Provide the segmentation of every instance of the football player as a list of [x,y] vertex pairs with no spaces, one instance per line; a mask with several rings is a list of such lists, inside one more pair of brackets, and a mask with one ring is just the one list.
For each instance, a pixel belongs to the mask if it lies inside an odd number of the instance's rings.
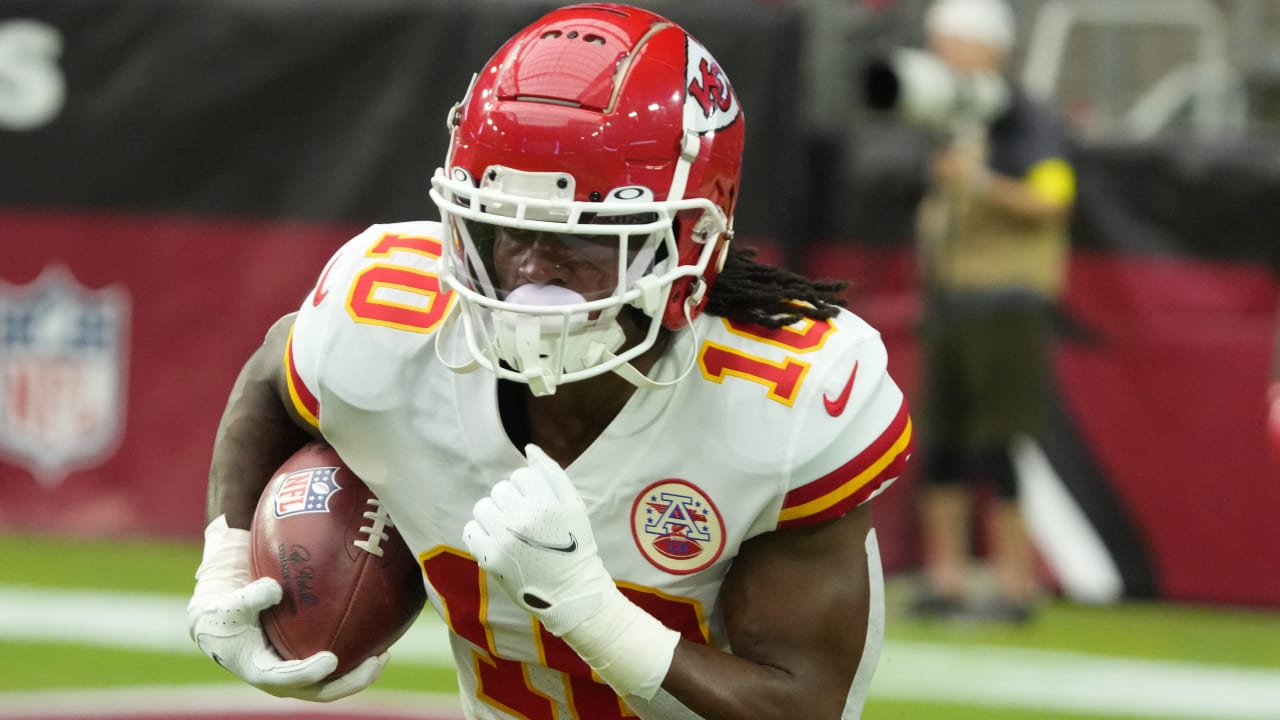
[[911,422],[878,333],[842,306],[840,283],[817,282],[762,263],[730,244],[744,138],[743,110],[723,70],[701,44],[673,22],[633,6],[597,4],[556,9],[512,37],[483,68],[448,119],[452,142],[430,192],[442,219],[372,226],[335,253],[300,310],[276,323],[238,378],[215,439],[204,556],[189,611],[191,634],[202,651],[243,679],[273,694],[330,701],[371,684],[387,658],[375,657],[334,681],[332,653],[284,662],[269,649],[255,618],[281,596],[274,580],[250,581],[247,527],[268,476],[309,436],[324,438],[378,495],[421,565],[430,604],[448,626],[467,718],[858,718],[879,656],[884,627],[883,583],[870,501],[899,475],[911,447]]

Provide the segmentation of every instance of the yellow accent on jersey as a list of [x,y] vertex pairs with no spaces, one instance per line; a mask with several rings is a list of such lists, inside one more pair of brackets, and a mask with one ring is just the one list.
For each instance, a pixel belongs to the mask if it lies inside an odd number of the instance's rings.
[[771,330],[754,325],[738,324],[726,318],[721,318],[728,331],[736,335],[791,351],[805,353],[822,349],[828,337],[837,329],[829,319],[821,321],[805,317],[789,326]]
[[908,418],[906,425],[894,443],[882,456],[860,473],[831,492],[801,505],[783,509],[779,515],[779,523],[818,514],[853,494],[875,478],[911,445],[913,430],[912,421]]
[[760,356],[749,354],[737,348],[709,341],[704,342],[698,356],[699,369],[704,379],[721,384],[726,376],[732,376],[758,383],[766,387],[769,398],[789,407],[793,405],[811,364],[789,356],[779,363]]
[[1069,205],[1074,201],[1076,193],[1076,183],[1074,171],[1069,163],[1059,158],[1050,158],[1035,164],[1026,177],[1026,182],[1034,194],[1046,202],[1059,206]]
[[319,429],[319,419],[307,406],[300,394],[295,379],[296,370],[293,365],[292,358],[293,328],[291,326],[283,359],[289,395],[294,408],[300,416],[315,428]]

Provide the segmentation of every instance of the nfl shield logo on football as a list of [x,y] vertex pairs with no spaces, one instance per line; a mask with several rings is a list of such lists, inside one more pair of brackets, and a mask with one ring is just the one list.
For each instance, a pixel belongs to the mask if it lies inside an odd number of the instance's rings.
[[273,511],[276,518],[282,518],[304,514],[329,512],[329,501],[333,494],[342,489],[336,480],[337,467],[316,467],[289,473],[282,478],[273,500]]
[[649,562],[660,569],[673,574],[690,574],[707,568],[718,559],[724,549],[725,537],[723,521],[716,506],[700,488],[682,479],[665,479],[651,485],[637,496],[632,509],[632,535],[637,547]]
[[121,436],[124,416],[129,298],[123,287],[115,286],[92,290],[82,285],[62,266],[49,266],[29,285],[13,285],[0,280],[0,457],[29,470],[41,485],[54,486],[74,470],[97,466],[116,450]]

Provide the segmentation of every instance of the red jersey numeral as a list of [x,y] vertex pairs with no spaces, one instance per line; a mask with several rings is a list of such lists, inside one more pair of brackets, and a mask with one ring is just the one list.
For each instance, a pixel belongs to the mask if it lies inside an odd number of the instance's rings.
[[[478,696],[486,702],[529,720],[566,720],[556,716],[556,702],[530,684],[526,663],[503,658],[497,654],[487,620],[489,590],[484,573],[466,553],[453,548],[440,547],[421,555],[421,565],[444,606],[446,622],[451,631],[486,651],[472,653],[478,680]],[[595,681],[590,668],[563,640],[552,635],[531,619],[532,640],[544,666],[564,674],[567,700],[574,717],[584,720],[622,720],[635,716],[609,686]],[[632,601],[687,639],[706,644],[710,635],[699,602],[626,583],[619,583],[619,590]]]
[[[707,341],[703,345],[698,358],[700,369],[707,379],[720,383],[729,375],[765,385],[770,398],[788,406],[793,404],[810,365],[789,355],[779,362],[740,349]],[[794,326],[772,329],[760,326],[723,320],[731,333],[765,344],[784,348],[799,354],[812,352],[822,347],[835,328],[828,320],[805,319]]]
[[[355,277],[347,303],[348,312],[356,322],[380,325],[416,332],[425,333],[434,330],[444,319],[452,299],[452,293],[443,291],[437,274],[395,263],[394,255],[401,252],[439,258],[442,250],[441,242],[433,238],[386,233],[365,253],[368,257],[387,258],[388,262],[375,263],[361,270]],[[397,293],[402,301],[392,299]]]

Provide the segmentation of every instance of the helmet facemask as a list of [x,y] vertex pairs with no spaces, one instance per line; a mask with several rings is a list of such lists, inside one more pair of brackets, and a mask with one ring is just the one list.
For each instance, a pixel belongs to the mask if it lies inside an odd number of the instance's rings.
[[[679,331],[702,311],[725,254],[740,173],[745,132],[742,110],[726,76],[705,47],[672,22],[645,9],[613,4],[585,4],[556,8],[513,36],[484,66],[446,120],[452,141],[443,167],[433,176],[431,194],[449,233],[441,271],[444,284],[455,291],[472,367],[484,366],[501,377],[528,383],[536,394],[552,393],[559,384],[615,372],[640,388],[657,389],[675,383],[651,379],[632,363],[656,344],[663,330]],[[512,274],[501,247],[523,232],[557,251],[546,256],[579,262],[569,272]],[[683,370],[688,374],[697,358],[691,351]],[[586,267],[595,273],[590,283],[577,271]]]
[[[725,224],[723,212],[706,198],[657,203],[651,190],[636,185],[614,189],[597,202],[574,201],[575,181],[569,173],[521,171],[495,165],[486,169],[478,183],[463,168],[454,167],[450,176],[439,170],[432,182],[432,194],[452,239],[442,263],[442,279],[459,296],[466,343],[477,363],[504,378],[528,383],[535,394],[550,394],[559,384],[597,376],[630,362],[653,346],[661,332],[663,312],[675,280],[702,275]],[[698,231],[709,238],[695,264],[681,264],[677,248],[677,215],[693,214]],[[631,345],[619,317],[627,305],[640,309],[641,325],[631,328]],[[518,265],[528,263],[553,264],[557,272],[546,282]]]

